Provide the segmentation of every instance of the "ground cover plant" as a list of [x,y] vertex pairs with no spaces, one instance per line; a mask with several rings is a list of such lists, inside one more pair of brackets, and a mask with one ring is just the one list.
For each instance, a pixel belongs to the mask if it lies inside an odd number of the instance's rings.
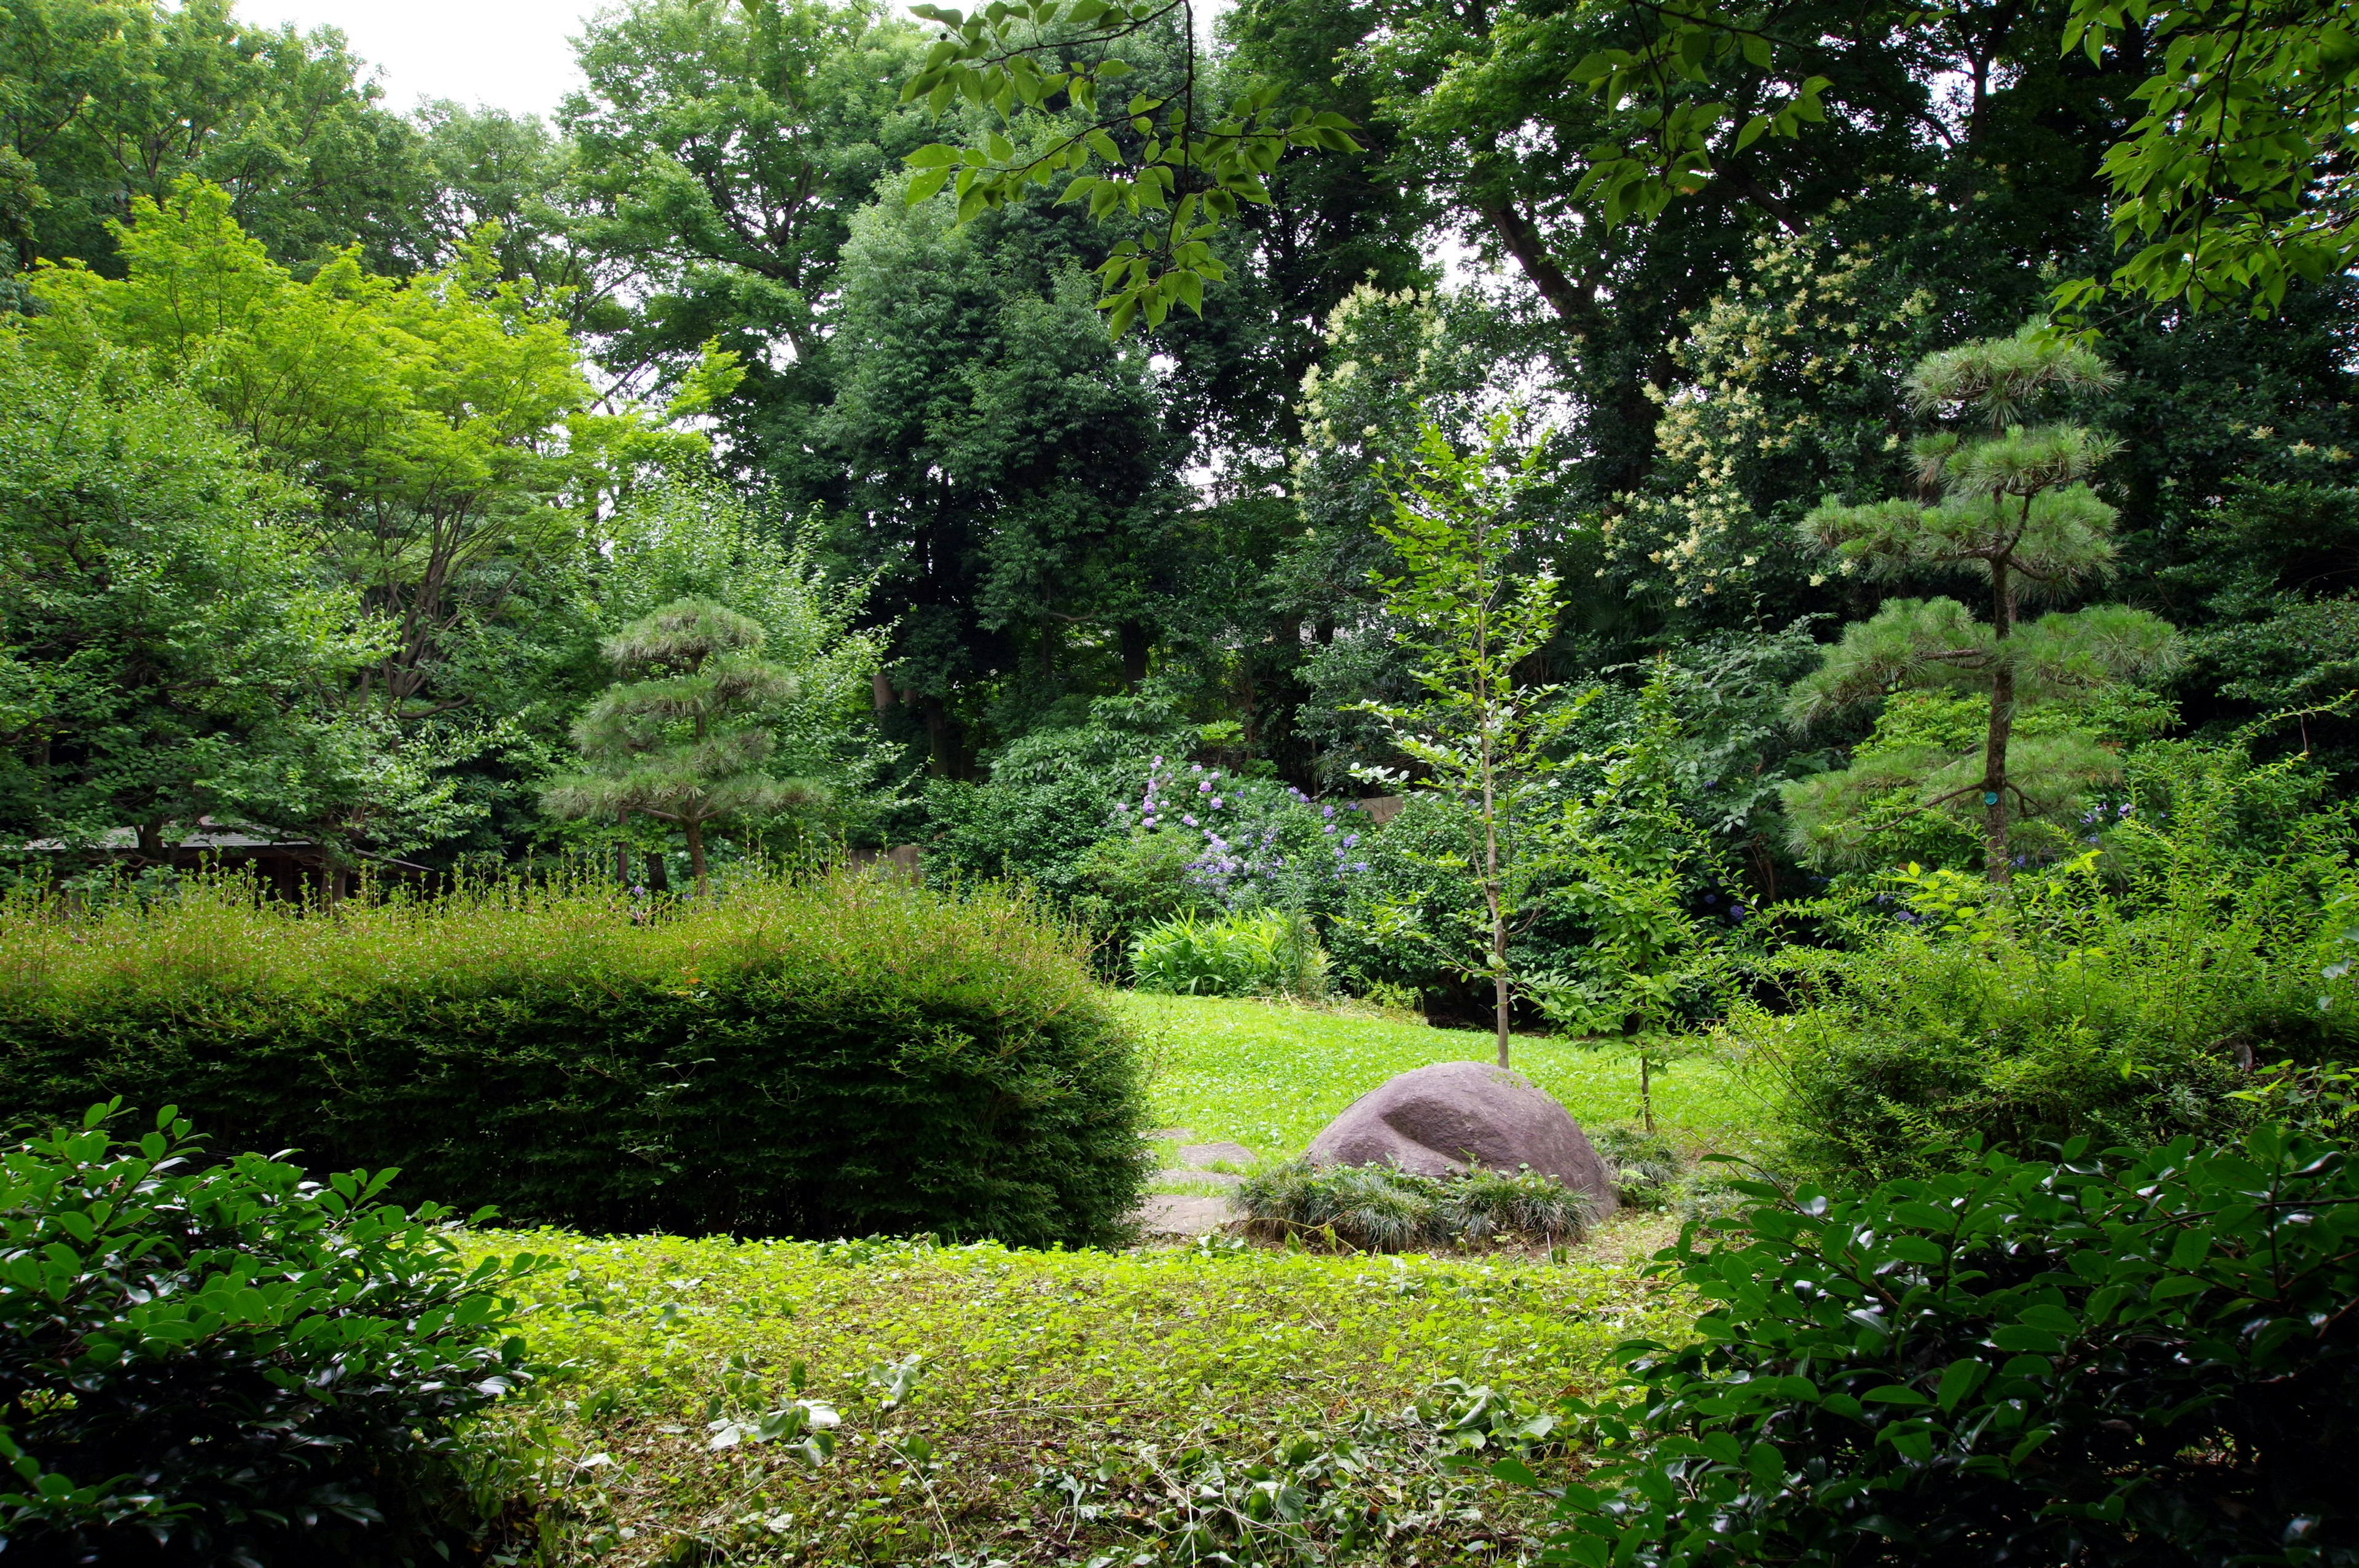
[[537,1500],[550,1561],[647,1563],[1196,1562],[1222,1550],[1242,1563],[1327,1555],[1343,1541],[1371,1562],[1513,1561],[1535,1557],[1547,1499],[1441,1462],[1524,1453],[1536,1464],[1557,1464],[1549,1403],[1567,1388],[1593,1389],[1611,1344],[1681,1323],[1680,1292],[1640,1277],[1628,1259],[1664,1238],[1640,1227],[1552,1264],[1542,1258],[1338,1258],[1227,1243],[1116,1253],[1014,1251],[994,1244],[734,1242],[720,1238],[482,1235],[479,1246],[553,1255],[525,1320],[536,1354],[564,1368],[482,1430]]
[[527,1380],[513,1296],[539,1265],[528,1251],[463,1259],[447,1211],[429,1203],[408,1214],[382,1197],[395,1173],[354,1171],[310,1181],[299,1167],[253,1152],[213,1157],[168,1106],[138,1135],[117,1106],[103,1105],[0,1156],[0,1453],[13,1473],[0,1487],[0,1541],[31,1563],[134,1562],[397,1564],[472,1550],[493,1530],[470,1489],[467,1457],[454,1435],[463,1421]]
[[587,1227],[821,1235],[925,1231],[1038,1245],[1118,1240],[1142,1181],[1143,1060],[1132,1033],[1089,977],[1083,939],[995,884],[951,895],[851,874],[810,880],[743,878],[717,898],[646,902],[598,882],[495,883],[428,900],[349,901],[329,920],[230,881],[194,885],[171,900],[79,910],[30,896],[0,907],[0,1100],[20,1117],[74,1113],[97,1098],[184,1105],[228,1145],[297,1149],[319,1167],[400,1165],[421,1197]]
[[1190,911],[1157,924],[1140,935],[1131,949],[1131,971],[1138,989],[1170,994],[1227,996],[1291,996],[1316,1000],[1327,991],[1327,961],[1309,918],[1267,909],[1201,918]]

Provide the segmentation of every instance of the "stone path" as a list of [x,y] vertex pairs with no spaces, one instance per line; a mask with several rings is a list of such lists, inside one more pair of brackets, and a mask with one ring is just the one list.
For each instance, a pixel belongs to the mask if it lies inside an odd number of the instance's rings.
[[[1229,1196],[1151,1193],[1143,1199],[1138,1213],[1141,1234],[1147,1237],[1196,1237],[1217,1231],[1243,1217]],[[1180,1167],[1158,1170],[1156,1179],[1160,1182],[1185,1181],[1234,1188],[1245,1179],[1237,1173],[1209,1170],[1215,1163],[1251,1165],[1258,1162],[1253,1152],[1237,1143],[1223,1141],[1182,1146],[1179,1151]],[[1148,1141],[1179,1141],[1192,1135],[1188,1128],[1160,1130],[1145,1135]]]

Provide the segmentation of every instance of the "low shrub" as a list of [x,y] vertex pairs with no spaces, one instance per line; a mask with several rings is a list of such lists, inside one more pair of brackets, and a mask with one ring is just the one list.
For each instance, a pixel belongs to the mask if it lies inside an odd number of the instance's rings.
[[470,1208],[493,1201],[516,1218],[595,1229],[817,1236],[926,1231],[1041,1246],[1115,1241],[1142,1188],[1143,1064],[1136,1042],[1088,975],[1084,938],[996,886],[953,898],[884,879],[841,877],[809,883],[748,880],[709,900],[633,905],[610,885],[493,886],[424,903],[347,903],[332,919],[255,900],[236,883],[202,884],[170,904],[76,914],[47,903],[0,908],[0,1104],[49,1118],[111,1096],[150,1105],[173,1098],[226,1142],[301,1150],[325,1167],[398,1165],[421,1195]]
[[2359,1560],[2359,1518],[2347,1487],[2359,1412],[2359,1170],[2346,1150],[2264,1126],[2238,1147],[2201,1152],[2183,1139],[2140,1156],[2093,1156],[2077,1141],[2052,1165],[1990,1154],[1957,1173],[1881,1184],[1862,1197],[1742,1183],[1748,1210],[1729,1227],[1690,1224],[1657,1266],[1712,1303],[1684,1346],[1641,1341],[1623,1347],[1634,1385],[1625,1395],[1575,1407],[1604,1464],[1567,1491],[1550,1560],[1588,1565],[1913,1564],[1921,1563],[2346,1564]]
[[2352,1043],[2358,1029],[2339,900],[2351,873],[2337,854],[2307,866],[2120,892],[2106,886],[2093,852],[2078,864],[1997,895],[1978,878],[1910,869],[1887,881],[1889,915],[1844,953],[1795,951],[1782,957],[1781,986],[1804,1003],[1788,1013],[1745,1002],[1733,1008],[1725,1033],[1741,1054],[1781,1081],[1788,1161],[1797,1169],[1876,1178],[1923,1175],[1952,1163],[1969,1138],[2030,1158],[2076,1136],[2101,1145],[2150,1146],[2184,1134],[2211,1141],[2233,1136],[2250,1116],[2241,1098],[2256,1065],[2286,1058],[2312,1063]]
[[1393,1253],[1422,1247],[1476,1244],[1514,1235],[1552,1242],[1581,1238],[1593,1217],[1587,1198],[1545,1174],[1478,1170],[1450,1177],[1430,1177],[1383,1165],[1319,1166],[1299,1159],[1250,1178],[1236,1192],[1250,1233],[1270,1238],[1315,1238],[1361,1250]]
[[1132,970],[1140,989],[1172,994],[1320,997],[1327,990],[1327,958],[1308,917],[1270,910],[1208,917],[1187,912],[1148,928],[1132,947]]
[[14,1561],[398,1564],[471,1544],[486,1525],[468,1506],[452,1428],[525,1379],[511,1290],[539,1268],[529,1253],[463,1266],[444,1210],[428,1204],[412,1215],[377,1200],[395,1173],[349,1172],[318,1184],[294,1165],[249,1152],[212,1163],[168,1106],[145,1137],[120,1141],[108,1130],[114,1107],[95,1106],[80,1120],[0,1155],[0,1448],[16,1485],[0,1498],[0,1534]]
[[2323,798],[2323,780],[2299,756],[2259,767],[2236,751],[2169,743],[2143,747],[2128,760],[2129,797],[2092,811],[2076,860],[2019,873],[2005,890],[1957,871],[1907,867],[1823,899],[1771,908],[1762,925],[1841,946],[1765,951],[1751,964],[1755,997],[1731,1009],[1725,1035],[1740,1054],[1777,1079],[1790,1167],[1869,1180],[1928,1174],[1953,1164],[1969,1138],[2032,1159],[2082,1135],[2098,1146],[2149,1146],[2183,1135],[2217,1142],[2249,1121],[2256,1068],[2289,1060],[2298,1071],[2349,1055],[2359,1040],[2359,806]]

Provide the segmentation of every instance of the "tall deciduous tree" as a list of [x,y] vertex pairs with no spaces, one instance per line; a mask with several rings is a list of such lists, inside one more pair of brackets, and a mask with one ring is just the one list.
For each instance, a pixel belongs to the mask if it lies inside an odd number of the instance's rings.
[[812,797],[816,787],[802,781],[777,778],[765,770],[776,742],[760,718],[763,706],[789,695],[795,684],[793,674],[760,658],[766,636],[760,623],[709,601],[682,599],[640,619],[603,642],[603,650],[623,678],[593,703],[573,730],[585,770],[550,782],[541,794],[545,809],[564,816],[603,818],[636,812],[679,826],[685,838],[697,892],[708,891],[705,830],[713,824],[777,809]]
[[[696,460],[708,449],[701,435],[666,428],[666,415],[595,413],[567,325],[529,285],[504,280],[490,249],[477,246],[451,267],[402,281],[368,272],[349,251],[299,280],[235,222],[228,191],[190,181],[166,202],[135,201],[132,223],[117,227],[125,276],[112,279],[79,264],[39,268],[31,285],[45,311],[28,328],[32,343],[68,364],[128,347],[181,379],[251,440],[263,460],[318,495],[322,555],[394,633],[361,683],[364,698],[400,721],[466,705],[471,694],[440,679],[456,641],[499,613],[520,581],[580,552],[582,518],[628,481],[632,468]],[[669,415],[692,412],[728,386],[734,367],[715,357]]]
[[128,826],[149,855],[205,814],[288,828],[330,795],[349,813],[372,798],[366,783],[327,765],[369,742],[366,733],[343,733],[330,697],[375,650],[355,628],[358,608],[351,589],[323,584],[313,570],[306,495],[257,461],[250,448],[184,389],[150,384],[124,355],[70,370],[25,353],[19,330],[0,330],[0,818],[11,831],[88,842]]
[[2089,482],[2118,444],[2071,421],[2026,426],[2024,419],[2047,393],[2105,385],[2112,377],[2096,355],[2033,324],[2013,338],[1981,341],[1926,357],[1908,384],[1919,412],[1957,411],[1963,426],[1923,436],[1913,448],[1924,486],[1936,499],[1821,504],[1802,524],[1805,543],[1835,553],[1843,572],[1908,577],[1966,570],[1988,582],[1990,621],[1982,623],[1956,599],[1898,599],[1847,630],[1818,671],[1795,687],[1789,709],[1798,723],[1909,685],[1986,689],[1989,718],[1980,755],[1941,756],[1919,748],[1795,784],[1787,795],[1802,848],[1823,854],[1838,849],[1864,796],[1904,784],[1919,789],[1920,810],[1978,799],[1987,878],[2001,884],[2009,879],[2012,824],[2059,816],[2112,767],[2107,753],[2085,737],[2053,735],[2017,752],[2012,732],[2020,703],[2060,700],[2169,667],[2179,654],[2176,632],[2153,614],[2106,604],[2020,621],[2026,598],[2066,595],[2112,568],[2115,513]]
[[107,222],[126,219],[136,199],[164,200],[184,176],[211,179],[231,194],[236,218],[280,261],[308,261],[355,243],[380,269],[408,250],[426,177],[415,128],[377,103],[379,92],[340,33],[248,25],[234,15],[231,0],[12,0],[0,9],[0,243],[13,243],[16,262],[75,257],[109,271],[114,260]]

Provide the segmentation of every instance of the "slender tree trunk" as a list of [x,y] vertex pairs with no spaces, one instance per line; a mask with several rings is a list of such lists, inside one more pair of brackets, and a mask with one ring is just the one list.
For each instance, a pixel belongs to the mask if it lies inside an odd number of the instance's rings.
[[686,837],[695,895],[701,899],[707,893],[707,874],[701,823],[694,818],[689,818],[682,823]]
[[1510,984],[1507,965],[1507,924],[1496,827],[1496,808],[1490,736],[1484,734],[1482,753],[1483,816],[1485,843],[1485,897],[1492,918],[1492,956],[1495,982],[1495,1027],[1498,1066],[1504,1069],[1510,1065]]
[[1147,676],[1152,645],[1150,629],[1142,621],[1125,620],[1117,624],[1117,640],[1122,676],[1126,689],[1135,692]]
[[1651,1107],[1650,1058],[1642,1042],[1638,1054],[1641,1071],[1642,1121],[1645,1131],[1651,1135],[1656,1130]]
[[669,892],[667,854],[661,850],[646,851],[647,886],[651,892]]
[[2012,880],[2006,827],[2007,755],[2016,703],[2015,674],[2005,643],[2010,636],[2014,616],[2011,584],[2005,559],[1992,562],[1995,643],[1990,712],[1985,745],[1985,770],[1982,787],[1986,879],[1995,885],[2006,885]]

